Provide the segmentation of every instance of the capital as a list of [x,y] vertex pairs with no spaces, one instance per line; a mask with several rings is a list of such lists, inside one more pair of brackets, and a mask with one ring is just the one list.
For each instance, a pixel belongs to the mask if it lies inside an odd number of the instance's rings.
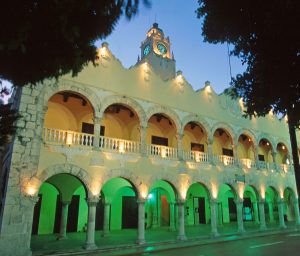
[[98,203],[100,199],[100,197],[98,196],[92,196],[86,199],[88,205],[91,206],[96,206]]

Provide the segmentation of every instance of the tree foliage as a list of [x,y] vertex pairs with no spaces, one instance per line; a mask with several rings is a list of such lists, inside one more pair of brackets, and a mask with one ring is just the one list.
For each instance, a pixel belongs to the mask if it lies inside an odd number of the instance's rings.
[[[29,83],[35,84],[42,81],[46,78],[56,78],[71,71],[74,76],[90,61],[94,62],[96,58],[96,52],[95,41],[108,35],[112,32],[120,17],[124,14],[130,19],[133,15],[137,13],[140,0],[86,0],[82,1],[74,0],[48,0],[43,1],[35,0],[11,0],[2,2],[1,7],[0,23],[3,25],[0,28],[0,79],[7,80],[16,86],[22,86]],[[149,5],[149,0],[143,0],[144,4]]]
[[233,79],[232,86],[229,91],[233,97],[242,97],[246,107],[246,114],[249,116],[257,115],[262,116],[268,114],[271,109],[277,114],[288,115],[288,122],[298,191],[300,194],[300,171],[297,144],[295,130],[300,123],[300,32],[299,28],[300,20],[300,1],[294,0],[267,0],[263,1],[257,0],[220,0],[216,1],[210,0],[198,0],[199,4],[198,13],[198,17],[203,19],[203,35],[206,41],[213,43],[229,43],[234,45],[234,49],[232,53],[240,58],[247,67],[246,71]]
[[[75,76],[87,63],[96,61],[97,55],[95,41],[103,38],[110,34],[113,30],[118,21],[123,14],[129,19],[138,12],[139,5],[141,1],[147,6],[151,5],[149,0],[86,0],[82,1],[76,0],[46,0],[42,1],[36,0],[11,0],[1,2],[0,29],[0,76],[1,96],[7,92],[7,88],[2,87],[1,80],[8,80],[15,86],[23,86],[27,84],[35,84],[49,78],[56,78],[70,72]],[[0,147],[7,143],[10,136],[15,132],[14,122],[18,117],[15,110],[11,109],[11,105],[4,105],[2,101],[0,105]]]
[[261,115],[267,115],[271,108],[276,113],[293,115],[294,122],[299,122],[300,118],[300,32],[299,28],[300,20],[300,1],[290,0],[269,0],[265,1],[253,0],[247,0],[243,1],[235,0],[221,0],[217,1],[201,0],[199,2],[198,16],[204,18],[203,27],[203,33],[205,40],[212,43],[227,42],[234,45],[234,49],[232,53],[242,59],[243,63],[247,64],[247,69],[242,75],[238,75],[233,81],[233,88],[232,92],[238,96],[242,97],[247,107],[247,114],[252,115],[256,114]]

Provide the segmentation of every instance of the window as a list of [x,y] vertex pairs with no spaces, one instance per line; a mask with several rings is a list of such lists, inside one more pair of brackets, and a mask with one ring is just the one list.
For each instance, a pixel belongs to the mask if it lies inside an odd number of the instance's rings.
[[[83,122],[82,125],[82,131],[83,133],[94,134],[94,124],[87,123]],[[105,126],[100,126],[100,136],[104,136],[105,132]]]
[[228,149],[222,148],[223,155],[229,156],[233,157],[233,150],[232,149]]
[[161,137],[157,136],[152,136],[151,140],[151,144],[166,146],[168,146],[168,138]]
[[261,161],[265,161],[265,159],[264,155],[260,154],[258,156],[258,160]]
[[204,145],[203,144],[195,143],[191,142],[191,150],[194,151],[204,152]]

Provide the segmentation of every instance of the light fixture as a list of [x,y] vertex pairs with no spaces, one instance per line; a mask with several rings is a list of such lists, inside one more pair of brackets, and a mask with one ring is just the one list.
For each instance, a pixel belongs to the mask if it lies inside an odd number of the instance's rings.
[[152,199],[153,198],[153,194],[151,193],[148,195],[148,199]]

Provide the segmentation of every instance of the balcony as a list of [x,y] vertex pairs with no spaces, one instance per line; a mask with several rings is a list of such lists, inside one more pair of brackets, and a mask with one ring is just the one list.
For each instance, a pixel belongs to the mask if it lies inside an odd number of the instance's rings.
[[[45,127],[43,135],[44,142],[49,144],[56,145],[76,146],[89,149],[94,146],[96,142],[94,134],[83,133],[67,130]],[[234,157],[225,155],[213,155],[212,159],[216,163],[220,163],[226,166],[232,166],[236,164],[248,169],[256,167],[261,170],[268,170],[274,172],[282,171],[288,173],[291,169],[291,165],[287,164],[279,164],[271,162],[259,161],[256,162],[248,158],[243,158],[236,160]],[[141,142],[108,137],[104,136],[99,136],[99,148],[109,152],[114,152],[120,154],[140,154],[142,151]],[[148,156],[153,156],[165,159],[169,159],[178,160],[178,148],[159,145],[151,144],[146,145],[146,152]],[[185,161],[200,163],[209,163],[211,158],[209,154],[204,152],[196,151],[190,150],[192,151],[183,151],[182,156]]]
[[85,133],[81,133],[67,130],[63,130],[52,128],[44,128],[44,141],[47,143],[61,145],[72,145],[89,147],[93,146],[94,140],[94,135]]
[[147,145],[147,154],[153,156],[157,156],[162,158],[171,159],[177,159],[178,157],[178,152],[177,148],[170,147],[158,145],[150,144],[151,145]]
[[209,155],[207,153],[196,151],[183,151],[183,159],[187,161],[193,161],[203,163],[208,163],[209,161]]

